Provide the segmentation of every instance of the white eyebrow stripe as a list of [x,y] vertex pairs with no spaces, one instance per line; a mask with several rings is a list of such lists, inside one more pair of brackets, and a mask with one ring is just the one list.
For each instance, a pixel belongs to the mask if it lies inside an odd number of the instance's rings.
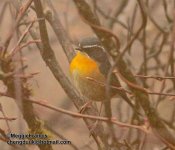
[[104,52],[104,47],[99,45],[84,45],[86,46],[82,46],[82,48],[96,48],[94,47],[102,48]]
[[86,45],[81,47],[85,48],[89,48],[96,47],[101,47],[97,45]]

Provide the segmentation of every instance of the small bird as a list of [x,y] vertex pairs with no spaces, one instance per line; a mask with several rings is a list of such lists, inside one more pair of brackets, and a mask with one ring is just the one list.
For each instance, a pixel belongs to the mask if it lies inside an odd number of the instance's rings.
[[[97,82],[101,83],[102,83],[106,84],[107,76],[108,73],[111,66],[109,62],[106,54],[103,47],[100,42],[97,38],[87,38],[89,39],[85,39],[81,42],[80,43],[78,49],[77,47],[78,52],[72,60],[70,64],[70,72],[73,79],[76,87],[78,88],[82,95],[83,95],[92,101],[101,101],[103,102],[106,98],[105,86],[99,84]],[[124,91],[118,90],[113,88],[110,92],[110,96],[111,98],[116,95],[120,95],[132,108],[136,108],[134,106],[129,99]],[[121,87],[121,85],[114,73],[113,73],[111,77],[111,85],[118,87]],[[93,82],[87,78],[91,78],[95,80],[96,82]]]

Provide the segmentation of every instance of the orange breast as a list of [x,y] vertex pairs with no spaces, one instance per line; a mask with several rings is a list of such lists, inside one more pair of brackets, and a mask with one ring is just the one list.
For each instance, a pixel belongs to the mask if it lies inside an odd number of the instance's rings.
[[101,74],[99,70],[98,64],[95,61],[85,54],[81,52],[78,52],[76,56],[73,59],[70,65],[70,71],[72,75],[75,71],[81,76],[92,76],[96,74]]
[[98,64],[92,59],[90,58],[85,54],[81,52],[78,52],[76,56],[73,59],[70,65],[70,71],[74,80],[75,86],[79,89],[82,94],[83,95],[90,99],[90,100],[101,101],[104,99],[105,95],[105,88],[96,82],[90,81],[85,77],[90,77],[96,80],[97,81],[105,83],[105,79],[104,77],[100,72]]

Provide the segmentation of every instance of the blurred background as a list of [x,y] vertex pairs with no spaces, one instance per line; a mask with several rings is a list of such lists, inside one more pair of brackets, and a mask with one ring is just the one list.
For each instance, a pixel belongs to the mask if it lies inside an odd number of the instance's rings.
[[[135,40],[124,56],[124,59],[130,69],[133,73],[140,84],[152,91],[163,93],[174,93],[175,79],[147,78],[142,77],[147,76],[174,77],[174,8],[175,2],[172,0],[143,0],[144,10],[146,15],[147,21],[143,30]],[[22,58],[23,64],[28,66],[25,70],[25,74],[38,73],[27,80],[27,85],[31,91],[31,97],[36,100],[62,108],[74,112],[79,112],[76,108],[61,86],[43,60],[37,47],[36,44],[30,44],[22,49],[21,53],[14,56],[14,65],[18,68],[21,62],[18,58]],[[140,12],[140,8],[136,0],[86,0],[92,10],[98,17],[102,25],[112,31],[119,38],[121,45],[121,51],[136,33],[141,26],[143,17]],[[96,150],[97,146],[93,138],[89,136],[89,131],[83,120],[50,110],[40,106],[34,105],[34,112],[49,128],[57,132],[57,136],[53,134],[54,139],[66,139],[71,141],[72,145],[53,145],[53,149],[70,150],[76,149],[89,150]],[[74,47],[82,39],[87,37],[96,36],[91,29],[81,18],[73,0],[51,0],[53,5],[63,26],[67,33]],[[119,149],[127,149],[159,150],[168,149],[166,145],[151,132],[147,134],[132,129],[122,128],[115,125],[115,134],[121,143],[128,139],[128,146],[124,146]],[[0,46],[3,46],[6,39],[13,28],[16,17],[19,12],[19,8],[28,0],[0,0]],[[174,96],[149,95],[151,105],[155,108],[159,115],[167,124],[172,134],[175,127],[175,100]],[[29,130],[21,112],[14,99],[1,95],[0,102],[2,109],[6,116],[11,117],[16,117],[17,119],[13,121],[8,121],[9,126],[12,133],[28,133]],[[63,50],[50,24],[46,21],[50,44],[61,67],[67,77],[71,80],[69,70],[69,63]],[[132,110],[121,98],[117,97],[112,99],[112,107],[113,115],[119,121],[128,123],[132,122]],[[19,38],[28,26],[21,25],[15,32],[8,47],[9,52],[15,47]],[[36,17],[32,4],[30,8],[27,10],[22,22]],[[7,144],[7,143],[0,140],[0,146],[2,150],[18,149]],[[9,128],[6,121],[0,119],[0,127],[3,131],[8,132]],[[1,79],[0,93],[4,93],[8,91],[6,84]],[[20,149],[38,149],[37,146],[24,145]],[[22,43],[32,40],[31,34],[27,34]],[[51,8],[47,5],[47,1],[42,1],[44,11]],[[39,29],[37,21],[32,27],[39,34]],[[123,87],[127,88],[124,82]],[[138,74],[144,76],[138,77]],[[114,147],[110,149],[118,149]],[[3,118],[3,113],[0,114]],[[17,78],[15,82],[19,81]]]

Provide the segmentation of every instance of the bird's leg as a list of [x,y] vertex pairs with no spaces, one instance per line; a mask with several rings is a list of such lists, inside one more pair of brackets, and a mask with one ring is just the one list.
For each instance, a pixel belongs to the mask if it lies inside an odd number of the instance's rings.
[[86,109],[92,107],[90,106],[92,103],[92,101],[90,101],[86,102],[83,106],[82,105],[79,111],[79,113],[83,113]]
[[[90,126],[89,127],[90,132],[89,136],[91,136],[94,132],[95,134],[95,131],[98,125],[99,121],[100,120],[96,120],[95,123],[94,123]],[[79,113],[83,113],[87,108],[90,108],[93,101],[92,100],[87,102],[80,108]],[[101,114],[103,104],[103,102],[101,102],[100,109],[98,115],[99,117]]]
[[[90,127],[90,137],[94,132],[94,131],[97,127],[99,120],[96,120],[94,124]],[[98,116],[102,115],[101,114],[103,103],[102,101],[100,107],[100,108]]]

